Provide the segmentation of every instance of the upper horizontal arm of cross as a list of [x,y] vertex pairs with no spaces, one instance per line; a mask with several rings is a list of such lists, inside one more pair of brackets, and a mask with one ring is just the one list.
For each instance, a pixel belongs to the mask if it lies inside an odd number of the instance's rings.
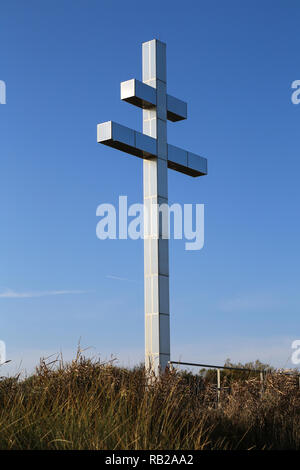
[[[143,109],[148,109],[152,107],[156,106],[156,89],[136,79],[132,79],[121,83],[120,87],[121,95],[121,99],[127,102],[139,107]],[[181,100],[170,95],[167,95],[167,119],[173,122],[182,120],[187,119],[187,103]]]

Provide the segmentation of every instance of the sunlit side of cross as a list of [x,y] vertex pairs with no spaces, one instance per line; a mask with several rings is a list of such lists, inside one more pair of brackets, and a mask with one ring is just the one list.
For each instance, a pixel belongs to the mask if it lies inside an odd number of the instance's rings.
[[[150,204],[162,204],[168,202],[168,189],[167,168],[195,177],[207,174],[207,162],[205,158],[167,143],[167,120],[174,122],[187,118],[187,103],[167,94],[166,63],[166,45],[160,41],[154,40],[143,43],[143,82],[133,79],[121,83],[121,99],[143,109],[143,134],[111,121],[99,124],[97,130],[97,135],[98,142],[136,156],[143,158],[143,170],[144,204],[149,209]],[[157,375],[167,367],[170,360],[170,322],[169,299],[169,260],[168,239],[164,238],[160,226],[161,222],[158,217],[156,229],[148,227],[144,239],[144,292],[145,314],[145,365],[147,370]]]

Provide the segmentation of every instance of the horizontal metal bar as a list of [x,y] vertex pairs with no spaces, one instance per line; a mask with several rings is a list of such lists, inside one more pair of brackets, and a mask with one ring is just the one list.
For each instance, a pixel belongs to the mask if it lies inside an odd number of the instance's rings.
[[147,109],[151,107],[156,106],[156,89],[136,79],[132,79],[121,83],[120,87],[121,95],[121,99],[127,102],[139,107],[143,109]]
[[170,361],[170,364],[186,365],[200,367],[204,367],[218,369],[222,369],[235,370],[247,372],[263,372],[260,370],[254,369],[238,368],[226,366],[222,366],[205,364],[194,363],[184,362],[174,361]]
[[[97,141],[103,144],[142,158],[157,157],[157,140],[145,134],[138,132],[112,121],[102,123],[97,125]],[[207,174],[207,160],[202,157],[174,146],[168,145],[168,168],[196,177]]]
[[[136,79],[132,79],[121,83],[120,87],[121,95],[121,100],[125,101],[143,109],[148,109],[156,105],[156,89]],[[176,122],[187,118],[187,103],[174,97],[170,95],[167,95],[167,119],[173,122]]]
[[[265,372],[271,373],[269,370],[265,369],[264,370],[256,369],[240,368],[227,366],[223,366],[204,364],[195,363],[176,361],[169,361],[169,364],[187,365],[191,366],[200,367],[204,367],[216,369],[236,370],[239,371],[248,372],[267,373]],[[300,374],[297,374],[285,372],[277,372],[283,375],[293,376],[298,377],[296,376],[300,376]]]
[[176,122],[182,120],[187,119],[187,103],[170,95],[167,95],[167,119],[173,122]]
[[98,142],[136,156],[142,158],[156,157],[157,153],[157,141],[153,138],[111,121],[103,123],[97,125],[97,140]]
[[169,168],[170,168],[193,177],[202,176],[207,174],[207,159],[169,144],[168,145],[168,164]]

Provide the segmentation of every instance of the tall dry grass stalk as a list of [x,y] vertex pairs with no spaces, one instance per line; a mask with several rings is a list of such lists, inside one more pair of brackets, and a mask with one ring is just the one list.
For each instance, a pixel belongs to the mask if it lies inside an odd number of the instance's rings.
[[216,388],[199,377],[173,371],[163,376],[161,380],[148,386],[143,367],[132,370],[118,368],[111,363],[102,363],[98,360],[86,359],[79,354],[73,362],[65,364],[61,361],[48,364],[43,359],[35,374],[26,379],[8,378],[0,380],[0,449],[158,449],[300,449],[300,395],[295,378],[274,374],[267,377],[263,396],[259,380],[255,378],[230,383],[231,390],[222,392],[220,408],[216,407]]

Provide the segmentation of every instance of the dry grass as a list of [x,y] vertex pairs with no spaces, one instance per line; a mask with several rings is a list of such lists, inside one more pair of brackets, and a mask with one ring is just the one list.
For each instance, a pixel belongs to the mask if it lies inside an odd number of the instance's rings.
[[42,360],[35,374],[24,380],[13,378],[0,380],[0,449],[191,449],[300,449],[300,395],[296,378],[276,374],[268,375],[263,395],[258,378],[232,381],[230,393],[223,391],[221,398],[221,407],[217,408],[215,387],[201,378],[178,372],[167,373],[159,382],[147,387],[143,367],[130,370],[114,367],[112,363],[103,364],[99,361],[86,359],[79,354],[71,364],[55,363],[48,365]]

